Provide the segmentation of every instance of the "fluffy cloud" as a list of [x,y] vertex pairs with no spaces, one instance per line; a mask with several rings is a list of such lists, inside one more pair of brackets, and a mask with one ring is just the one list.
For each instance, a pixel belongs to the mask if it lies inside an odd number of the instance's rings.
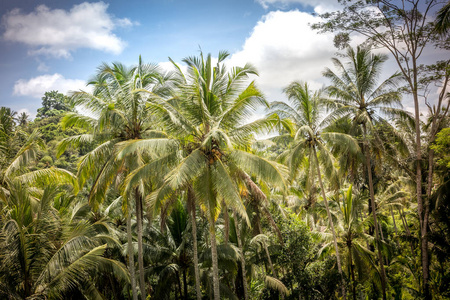
[[15,82],[13,91],[13,95],[20,96],[28,96],[36,98],[41,98],[47,91],[56,90],[62,93],[66,94],[67,92],[82,89],[86,90],[86,83],[84,80],[72,79],[68,79],[64,78],[61,74],[56,73],[52,75],[44,75],[32,78],[28,80],[21,79]]
[[336,52],[333,43],[333,36],[329,34],[319,34],[311,29],[309,24],[320,21],[319,19],[307,13],[296,11],[283,12],[279,11],[273,11],[264,16],[262,20],[255,26],[250,36],[246,41],[242,50],[234,54],[230,60],[229,65],[242,65],[249,61],[257,68],[259,75],[257,82],[270,100],[281,95],[281,90],[293,80],[301,80],[310,82],[313,88],[320,88],[323,83],[322,73],[325,67],[331,64],[331,58]]
[[128,19],[115,19],[107,13],[108,5],[102,2],[92,3],[85,2],[74,6],[68,11],[60,9],[51,9],[44,5],[40,5],[32,12],[28,14],[24,14],[18,9],[12,10],[3,17],[3,23],[5,30],[3,36],[5,40],[26,44],[32,48],[28,53],[32,55],[48,55],[59,57],[70,58],[71,52],[79,48],[89,48],[118,54],[124,49],[125,43],[111,32],[118,26],[130,26],[135,25]]
[[[245,42],[242,49],[232,55],[231,59],[226,63],[230,66],[242,66],[248,62],[252,64],[257,68],[259,75],[256,79],[257,84],[264,93],[269,101],[287,100],[281,90],[294,80],[307,81],[312,89],[318,89],[330,83],[321,74],[327,66],[335,71],[331,58],[336,57],[337,51],[333,44],[333,34],[320,34],[310,28],[310,24],[320,22],[319,18],[307,13],[296,11],[272,11],[265,15],[257,24]],[[383,66],[379,83],[397,71],[398,67],[391,56]],[[431,63],[440,57],[445,58],[447,53],[433,49],[427,49],[423,55],[423,62]],[[414,111],[413,100],[406,94],[402,100],[404,109],[410,112]],[[359,35],[352,35],[351,46],[355,46],[364,42],[364,37]],[[390,54],[386,49],[376,49],[375,53]],[[427,109],[426,105],[422,102],[420,109],[425,113]],[[437,98],[430,96],[431,101]]]
[[[176,71],[176,69],[172,62],[168,61],[164,62],[159,62],[158,65],[164,72],[171,72]],[[186,74],[187,72],[187,65],[186,65],[183,63],[179,62],[175,62],[180,68],[183,73]]]

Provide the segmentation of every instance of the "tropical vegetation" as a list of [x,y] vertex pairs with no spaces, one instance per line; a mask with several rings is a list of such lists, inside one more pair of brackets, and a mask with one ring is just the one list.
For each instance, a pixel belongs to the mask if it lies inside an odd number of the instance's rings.
[[[65,95],[53,90],[45,93],[35,119],[5,107],[0,108],[0,299],[388,299],[445,299],[450,297],[450,189],[448,61],[420,67],[417,87],[426,89],[437,82],[443,87],[437,94],[436,105],[420,118],[401,106],[411,92],[403,70],[383,78],[382,68],[388,57],[371,51],[370,44],[353,47],[348,46],[322,73],[329,85],[315,91],[308,82],[294,81],[283,86],[287,101],[269,101],[257,86],[257,71],[252,65],[228,66],[229,54],[222,50],[215,59],[210,53],[187,57],[167,71],[140,58],[135,66],[127,66],[120,63],[102,64],[89,82],[90,89]],[[435,38],[442,39],[446,32],[446,5],[442,10]],[[267,112],[263,118],[249,122],[256,110]],[[420,134],[420,161],[417,155],[417,127]],[[417,198],[418,177],[422,194]]]

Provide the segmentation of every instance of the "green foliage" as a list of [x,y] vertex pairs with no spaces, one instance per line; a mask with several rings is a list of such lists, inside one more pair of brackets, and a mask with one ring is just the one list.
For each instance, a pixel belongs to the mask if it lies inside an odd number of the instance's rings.
[[337,288],[341,281],[336,265],[336,256],[329,256],[322,260],[316,260],[312,262],[307,266],[306,271],[308,275],[308,282],[309,284],[307,289],[315,292],[311,293],[310,299],[332,299],[336,298],[336,294]]
[[308,228],[295,214],[291,214],[286,218],[279,217],[275,220],[279,226],[283,240],[282,246],[279,250],[277,257],[277,263],[285,271],[280,279],[281,279],[291,292],[291,295],[286,298],[288,299],[298,299],[299,295],[303,297],[308,297],[312,294],[310,288],[310,283],[311,283],[307,269],[308,265],[314,258],[313,248],[314,248],[312,239]]
[[450,154],[448,150],[450,149],[450,128],[443,128],[436,136],[436,138],[434,143],[430,148],[434,150],[438,159],[437,160],[437,164],[441,166],[445,167],[450,170]]
[[[267,101],[249,77],[258,74],[251,65],[227,69],[224,62],[229,53],[220,52],[218,62],[213,64],[212,55],[186,58],[187,71],[174,63],[175,72],[162,73],[156,65],[142,63],[129,68],[119,63],[102,65],[90,84],[93,88],[91,93],[81,91],[74,94],[69,105],[68,98],[54,91],[46,93],[36,119],[30,123],[26,114],[19,115],[7,108],[0,109],[0,299],[131,299],[140,296],[155,299],[210,299],[219,295],[225,299],[316,299],[341,299],[346,289],[347,299],[380,299],[380,256],[384,261],[387,277],[387,299],[416,299],[421,297],[420,221],[412,196],[415,187],[411,129],[414,125],[408,114],[401,110],[397,73],[377,86],[377,75],[386,57],[373,54],[367,48],[347,49],[347,64],[335,59],[336,73],[327,68],[324,75],[333,81],[326,91],[311,91],[307,83],[293,82],[285,90],[290,103],[274,102],[267,118],[247,123],[248,118],[259,107],[268,107]],[[429,211],[430,287],[436,300],[448,297],[450,273],[450,201],[449,159],[450,131],[444,127],[431,144],[435,160]],[[369,181],[360,148],[365,140],[368,144],[377,224],[381,237],[375,236],[373,219],[368,205]],[[421,69],[424,80],[441,80],[445,73],[434,74],[435,65]],[[279,136],[256,142],[255,134],[278,130]],[[90,116],[75,113],[71,105],[83,107]],[[441,128],[447,124],[447,110],[441,109]],[[429,121],[423,128],[424,141],[431,135]],[[346,45],[348,38],[344,33],[335,42]]]
[[71,109],[68,103],[68,98],[64,95],[55,91],[51,91],[49,92],[45,92],[45,94],[42,98],[42,107],[38,109],[38,114],[37,112],[36,118],[47,118],[57,116],[71,110]]

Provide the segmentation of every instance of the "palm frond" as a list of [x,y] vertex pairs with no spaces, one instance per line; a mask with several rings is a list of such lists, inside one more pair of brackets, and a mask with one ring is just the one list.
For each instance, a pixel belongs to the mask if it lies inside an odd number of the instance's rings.
[[266,286],[270,288],[278,291],[282,294],[286,296],[290,295],[289,291],[285,285],[278,279],[267,275],[266,274],[264,279]]
[[230,155],[230,157],[237,166],[249,174],[257,177],[269,183],[279,187],[280,189],[285,190],[287,186],[285,180],[287,176],[287,171],[286,167],[280,164],[275,163],[268,160],[259,156],[240,150],[234,150]]

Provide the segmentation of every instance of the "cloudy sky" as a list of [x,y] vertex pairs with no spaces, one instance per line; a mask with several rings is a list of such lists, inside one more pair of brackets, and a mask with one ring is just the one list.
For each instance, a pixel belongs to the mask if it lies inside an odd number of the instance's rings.
[[[71,90],[86,89],[85,84],[101,63],[119,61],[128,65],[135,64],[141,54],[144,61],[167,65],[168,57],[178,61],[185,57],[199,54],[199,48],[215,57],[221,49],[231,52],[230,65],[242,65],[249,62],[256,66],[259,72],[257,83],[270,101],[283,100],[282,89],[294,80],[308,81],[316,89],[327,83],[320,75],[326,66],[332,67],[330,59],[336,54],[331,35],[318,34],[309,28],[309,24],[319,21],[310,13],[338,9],[337,0],[145,0],[89,2],[50,0],[3,0],[0,9],[1,18],[0,55],[0,106],[7,106],[19,112],[25,111],[33,117],[41,104],[41,98],[46,91],[55,90],[65,93]],[[392,74],[396,69],[392,61],[385,72]],[[405,100],[405,108],[411,105]]]

